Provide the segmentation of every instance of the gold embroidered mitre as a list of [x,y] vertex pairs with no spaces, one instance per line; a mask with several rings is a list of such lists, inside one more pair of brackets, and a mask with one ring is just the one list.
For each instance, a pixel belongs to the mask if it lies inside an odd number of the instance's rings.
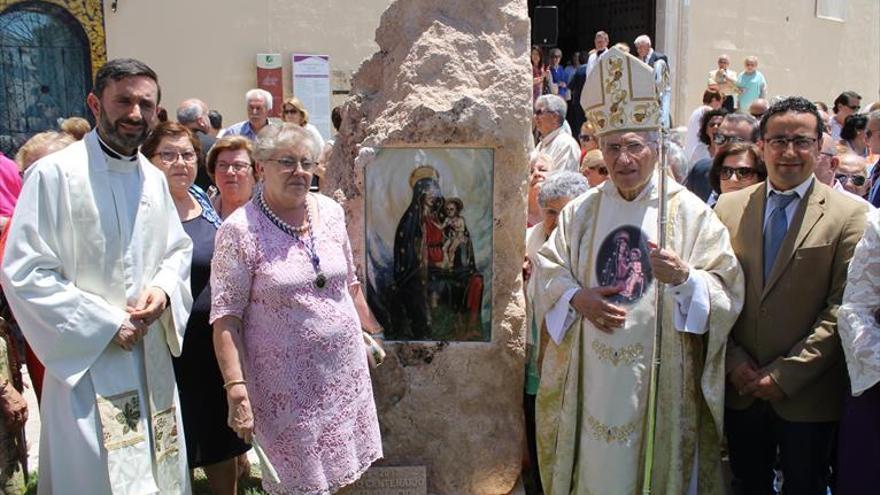
[[435,168],[431,166],[427,165],[423,165],[414,169],[411,174],[409,180],[410,187],[414,187],[415,184],[420,180],[426,178],[434,178],[435,180],[439,180],[439,174]]
[[584,95],[581,100],[586,116],[594,127],[596,135],[600,136],[611,132],[659,130],[661,123],[661,114],[655,76],[653,68],[634,57],[613,46],[603,54],[594,68],[588,75],[583,88]]

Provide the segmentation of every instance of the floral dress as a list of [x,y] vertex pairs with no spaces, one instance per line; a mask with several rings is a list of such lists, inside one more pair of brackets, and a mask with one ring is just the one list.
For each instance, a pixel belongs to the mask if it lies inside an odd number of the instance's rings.
[[273,494],[329,494],[358,479],[371,463],[382,456],[380,433],[359,320],[348,287],[357,283],[342,207],[324,196],[316,195],[319,222],[314,226],[315,246],[327,284],[321,290],[315,286],[316,275],[305,246],[274,225],[253,201],[233,213],[218,230],[211,274],[212,299],[211,322],[228,315],[242,319],[242,362],[255,421],[255,436],[279,475],[280,485],[264,479],[264,489]]

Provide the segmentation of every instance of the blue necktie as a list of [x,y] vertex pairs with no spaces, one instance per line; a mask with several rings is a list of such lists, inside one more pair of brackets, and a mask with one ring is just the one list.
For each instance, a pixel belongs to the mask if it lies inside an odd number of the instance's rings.
[[798,197],[796,193],[785,195],[772,192],[769,198],[769,205],[773,208],[765,226],[764,233],[763,257],[764,263],[764,284],[766,284],[768,277],[773,266],[780,247],[785,237],[787,231],[788,225],[785,209],[792,201]]

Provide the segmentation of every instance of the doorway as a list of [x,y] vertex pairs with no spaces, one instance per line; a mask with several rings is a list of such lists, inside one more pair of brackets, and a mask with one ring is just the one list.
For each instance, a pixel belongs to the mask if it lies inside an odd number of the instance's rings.
[[58,118],[77,116],[90,118],[84,101],[91,88],[91,64],[88,38],[80,23],[64,8],[44,2],[34,1],[13,4],[0,14],[0,151],[9,156],[35,133],[58,128]]

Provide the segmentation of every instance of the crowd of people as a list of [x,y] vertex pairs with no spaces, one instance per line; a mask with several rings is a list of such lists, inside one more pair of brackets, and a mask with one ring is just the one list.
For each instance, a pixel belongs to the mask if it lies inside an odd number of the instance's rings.
[[[665,91],[670,69],[668,57],[654,50],[649,36],[611,46],[608,33],[599,31],[592,50],[575,53],[565,67],[561,50],[532,47],[534,149],[530,158],[523,272],[526,305],[525,420],[532,491],[551,494],[614,493],[736,493],[849,494],[880,484],[880,358],[880,213],[880,104],[861,114],[861,96],[844,90],[831,107],[796,96],[770,98],[756,58],[747,57],[740,75],[721,54],[685,127],[672,128]],[[28,140],[12,161],[0,155],[0,216],[4,323],[0,349],[0,492],[14,493],[21,488],[21,430],[30,413],[22,393],[19,363],[25,361],[41,407],[39,493],[189,493],[193,468],[202,467],[214,494],[235,494],[252,448],[264,462],[263,487],[269,493],[332,493],[357,480],[383,452],[369,369],[382,359],[383,331],[367,303],[357,276],[342,206],[315,191],[333,142],[325,142],[297,97],[282,100],[280,121],[269,119],[274,97],[260,88],[245,93],[247,119],[223,128],[204,102],[194,97],[180,102],[174,122],[160,112],[158,75],[140,60],[115,58],[100,68],[87,102],[97,125],[75,117]],[[729,458],[732,486],[722,474],[722,453]]]
[[[634,493],[643,490],[649,376],[655,326],[659,326],[660,363],[652,484],[656,493],[862,493],[879,482],[875,468],[880,459],[880,359],[880,288],[875,275],[880,176],[880,103],[863,110],[860,94],[843,90],[830,107],[799,97],[770,97],[756,57],[746,56],[741,74],[730,69],[730,56],[721,54],[702,91],[702,102],[682,127],[669,126],[658,109],[638,107],[640,83],[655,82],[658,93],[664,90],[657,58],[645,36],[636,39],[637,58],[623,42],[610,47],[608,33],[598,32],[593,50],[573,55],[571,66],[556,70],[563,54],[555,48],[544,70],[539,47],[533,47],[535,149],[530,164],[525,264],[528,352],[525,398],[529,450],[537,488],[544,493]],[[666,247],[658,246],[659,178],[655,169],[663,152],[668,174]],[[658,315],[652,297],[658,281],[665,285],[663,313]],[[728,482],[719,467],[722,453],[728,458],[732,479]],[[579,145],[577,170],[569,156],[574,139]]]
[[341,205],[312,191],[314,178],[323,171],[325,144],[298,98],[283,101],[281,122],[269,121],[273,95],[257,88],[244,95],[249,119],[214,133],[207,104],[195,98],[180,102],[176,121],[160,118],[158,76],[146,65],[134,59],[114,59],[100,69],[87,103],[97,123],[93,131],[84,119],[35,136],[21,147],[14,163],[3,158],[3,186],[4,306],[8,323],[0,349],[7,371],[0,402],[4,422],[0,452],[3,494],[22,490],[20,431],[28,416],[16,358],[24,354],[40,405],[41,425],[39,493],[190,493],[191,469],[202,467],[214,494],[236,494],[238,480],[250,467],[246,454],[253,446],[272,469],[262,475],[268,493],[328,493],[354,481],[383,454],[368,365],[381,359],[382,330],[368,307],[355,272]]

